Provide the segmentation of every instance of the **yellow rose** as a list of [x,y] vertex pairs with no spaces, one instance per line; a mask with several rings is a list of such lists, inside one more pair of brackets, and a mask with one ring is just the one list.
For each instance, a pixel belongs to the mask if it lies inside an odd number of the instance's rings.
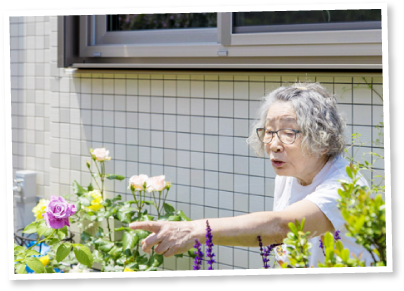
[[39,259],[44,266],[48,265],[50,261],[50,257],[47,255],[45,256],[39,258]]
[[103,207],[101,204],[103,201],[101,193],[99,190],[93,190],[88,193],[88,195],[92,197],[93,199],[90,206],[86,207],[87,210],[95,212],[96,211],[97,211]]
[[49,200],[45,199],[40,199],[40,200],[36,206],[32,209],[32,213],[33,212],[36,219],[36,220],[43,219],[42,214],[45,213],[47,207],[49,203]]
[[125,266],[124,272],[137,272],[135,271],[130,269],[126,267]]

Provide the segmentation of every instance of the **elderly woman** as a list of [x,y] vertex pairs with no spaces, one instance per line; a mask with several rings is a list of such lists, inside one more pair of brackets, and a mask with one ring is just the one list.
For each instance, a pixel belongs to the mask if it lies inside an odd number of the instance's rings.
[[[265,97],[259,111],[259,118],[253,127],[253,131],[247,141],[259,156],[266,152],[276,174],[274,194],[274,206],[273,211],[258,212],[234,217],[208,219],[212,232],[214,245],[258,247],[257,236],[261,236],[264,245],[281,243],[289,231],[288,223],[305,218],[304,231],[310,231],[312,247],[309,264],[316,267],[319,261],[324,261],[323,253],[319,245],[320,235],[338,230],[344,246],[349,248],[351,253],[358,255],[362,253],[364,259],[370,263],[367,252],[345,235],[346,231],[343,219],[337,206],[339,179],[349,179],[346,173],[348,162],[341,157],[345,146],[343,131],[345,127],[344,120],[338,112],[335,98],[323,87],[317,83],[308,83],[278,88]],[[155,245],[155,252],[168,257],[184,252],[193,247],[195,239],[205,243],[206,227],[206,219],[186,222],[134,222],[129,225],[133,229],[143,229],[153,232],[142,243],[143,250],[148,254]],[[276,252],[276,260],[280,263],[286,259],[285,248],[279,247]],[[365,179],[361,178],[358,184],[367,185]]]

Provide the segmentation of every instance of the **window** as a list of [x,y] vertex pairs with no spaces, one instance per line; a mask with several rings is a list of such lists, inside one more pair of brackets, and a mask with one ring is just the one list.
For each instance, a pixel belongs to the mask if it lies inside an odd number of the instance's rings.
[[220,68],[231,69],[246,68],[263,69],[272,68],[297,69],[301,68],[334,69],[382,69],[382,46],[381,9],[364,10],[269,11],[257,12],[209,13],[148,14],[69,16],[59,17],[59,65],[81,68]]

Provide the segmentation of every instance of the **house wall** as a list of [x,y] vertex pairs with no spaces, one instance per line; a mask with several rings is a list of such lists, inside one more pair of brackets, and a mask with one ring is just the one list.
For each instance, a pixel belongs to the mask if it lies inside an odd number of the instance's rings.
[[[268,159],[256,157],[246,143],[260,98],[281,85],[287,86],[297,81],[317,81],[337,95],[340,110],[345,114],[348,124],[346,133],[348,144],[352,142],[351,133],[361,133],[361,141],[367,143],[360,147],[350,148],[350,153],[356,152],[355,157],[360,160],[365,152],[373,151],[383,155],[383,146],[369,144],[378,137],[379,130],[375,126],[383,120],[382,73],[372,72],[255,71],[144,71],[140,70],[112,71],[81,71],[71,74],[57,67],[57,17],[10,17],[10,38],[13,172],[20,170],[33,170],[37,172],[37,196],[48,198],[52,195],[72,194],[71,183],[75,180],[85,186],[91,182],[86,163],[89,159],[89,148],[106,147],[113,159],[106,163],[106,172],[126,176],[124,181],[107,181],[106,187],[109,197],[119,194],[127,200],[131,200],[131,194],[127,187],[131,175],[145,174],[151,176],[164,174],[173,185],[166,201],[193,219],[226,217],[273,209],[274,172]],[[215,246],[214,252],[217,256],[215,269],[262,268],[259,248]],[[192,258],[173,258],[165,259],[164,270],[192,270]],[[384,165],[381,160],[374,165],[383,173]],[[374,83],[372,91],[364,81]]]

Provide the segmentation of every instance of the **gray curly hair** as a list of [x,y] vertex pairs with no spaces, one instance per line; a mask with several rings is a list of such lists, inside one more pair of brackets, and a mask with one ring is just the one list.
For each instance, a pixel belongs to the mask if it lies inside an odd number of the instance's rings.
[[345,147],[345,142],[344,131],[346,124],[344,119],[338,111],[337,107],[336,98],[318,83],[296,83],[289,87],[281,87],[273,91],[266,96],[262,98],[262,103],[258,110],[258,118],[253,125],[252,131],[247,142],[254,150],[258,156],[264,156],[265,152],[264,145],[258,138],[256,132],[256,128],[265,127],[267,112],[271,105],[275,102],[290,102],[293,106],[295,110],[297,118],[297,123],[303,134],[302,145],[302,150],[304,154],[320,156],[322,151],[326,150],[326,154],[331,160],[343,152]]

